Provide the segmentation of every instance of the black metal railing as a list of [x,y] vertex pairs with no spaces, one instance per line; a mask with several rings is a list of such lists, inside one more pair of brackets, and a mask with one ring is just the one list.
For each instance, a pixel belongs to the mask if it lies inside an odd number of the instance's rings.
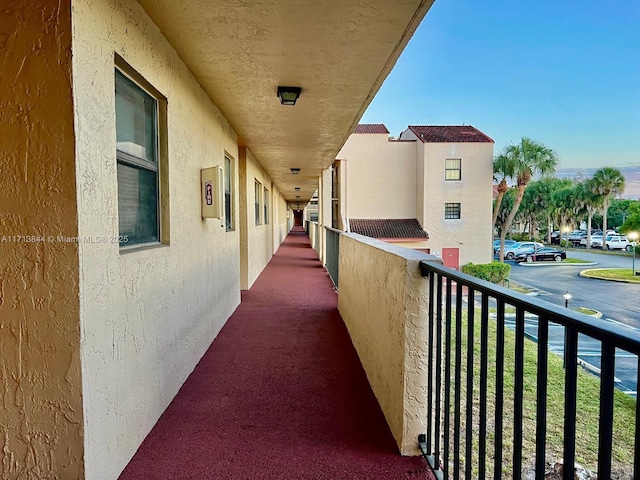
[[[555,447],[565,466],[574,465],[577,457],[576,442],[577,429],[582,427],[584,413],[577,410],[578,395],[584,395],[578,384],[598,381],[591,373],[579,372],[584,364],[578,353],[578,343],[598,341],[601,352],[601,366],[590,370],[599,372],[599,392],[589,401],[594,405],[597,428],[597,452],[579,452],[580,463],[591,465],[602,479],[612,479],[614,431],[614,396],[619,409],[620,397],[630,402],[631,423],[615,428],[627,428],[631,441],[615,448],[629,449],[625,474],[640,479],[640,410],[632,398],[615,391],[616,355],[623,355],[635,369],[636,387],[640,382],[638,356],[640,352],[640,332],[626,326],[596,319],[469,276],[430,262],[420,262],[421,274],[429,280],[428,326],[429,330],[427,386],[428,404],[427,431],[417,439],[423,455],[441,479],[523,478],[523,469],[535,472],[535,479],[542,479]],[[563,479],[574,479],[574,468],[563,468]],[[564,377],[563,385],[550,378],[551,369]],[[552,399],[561,405],[559,416],[548,407]],[[563,347],[564,361],[552,352],[560,342]]]
[[340,244],[340,239],[341,231],[329,227],[325,227],[326,250],[325,255],[326,255],[325,264],[327,270],[336,288],[338,288],[339,262]]

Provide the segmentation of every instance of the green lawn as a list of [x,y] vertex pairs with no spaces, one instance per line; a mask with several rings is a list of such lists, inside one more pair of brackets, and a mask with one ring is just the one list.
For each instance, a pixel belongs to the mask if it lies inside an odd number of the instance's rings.
[[[593,471],[597,470],[599,399],[600,382],[598,378],[579,368],[578,375],[577,425],[576,454],[577,462]],[[561,459],[563,450],[564,388],[564,372],[562,358],[549,352],[548,369],[547,420],[547,461]],[[613,449],[612,455],[615,472],[632,472],[636,400],[616,390],[615,395]],[[524,382],[523,466],[532,466],[535,458],[537,342],[525,339]],[[511,478],[513,447],[513,404],[515,341],[515,331],[505,329],[505,346],[503,442],[503,473],[501,478]],[[489,396],[487,418],[488,468],[493,479],[493,461],[495,418],[496,342],[497,324],[490,318],[488,327],[489,337],[489,349],[488,388]],[[474,475],[477,475],[478,456],[479,404],[480,334],[479,315],[476,315],[474,339],[474,372],[473,441]],[[465,413],[467,325],[463,322],[462,335],[463,351],[461,385],[462,394],[461,421],[464,426],[467,420]],[[461,435],[461,458],[464,463],[465,439],[465,430],[463,425]],[[452,403],[454,396],[454,369],[452,364],[451,369],[452,380],[451,391]],[[449,452],[453,452],[453,433]],[[455,340],[455,321],[452,335]],[[617,474],[614,478],[626,478]]]
[[576,264],[588,264],[593,262],[586,262],[588,261],[572,258],[567,258],[563,260],[563,263]]
[[[630,283],[640,283],[640,276],[634,276],[631,269],[589,269],[581,272],[581,275],[591,278],[596,278],[623,281]],[[635,272],[640,272],[640,260],[637,271]]]

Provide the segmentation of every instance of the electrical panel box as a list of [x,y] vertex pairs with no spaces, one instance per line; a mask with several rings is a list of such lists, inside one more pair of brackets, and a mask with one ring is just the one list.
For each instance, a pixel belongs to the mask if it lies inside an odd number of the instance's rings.
[[216,218],[220,219],[223,217],[224,207],[223,208],[224,197],[223,193],[224,183],[223,170],[221,166],[215,166],[201,170],[201,186],[202,208],[202,218]]

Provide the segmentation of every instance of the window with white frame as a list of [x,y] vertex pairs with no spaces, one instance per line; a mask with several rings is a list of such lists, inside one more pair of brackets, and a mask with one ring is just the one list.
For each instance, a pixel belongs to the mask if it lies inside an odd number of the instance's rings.
[[461,204],[459,203],[445,203],[445,219],[460,219],[461,217]]
[[445,160],[445,180],[452,181],[461,180],[461,158],[450,158]]
[[166,101],[153,87],[134,80],[120,69],[115,68],[116,158],[117,162],[118,208],[119,238],[120,247],[156,243],[160,242],[161,228],[160,196],[159,187],[160,183],[159,132],[159,101]]
[[263,207],[264,213],[264,223],[267,224],[269,223],[269,191],[265,186],[264,191]]
[[224,194],[225,216],[225,225],[226,231],[234,231],[233,202],[233,170],[232,172],[233,162],[229,156],[225,155],[224,180]]
[[255,225],[261,225],[262,221],[261,220],[261,206],[262,190],[262,186],[259,181],[255,180],[255,193],[254,197],[255,201]]

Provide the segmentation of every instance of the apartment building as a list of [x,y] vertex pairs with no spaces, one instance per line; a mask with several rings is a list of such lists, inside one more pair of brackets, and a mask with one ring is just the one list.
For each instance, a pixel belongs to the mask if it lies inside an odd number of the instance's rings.
[[331,214],[334,228],[363,234],[411,248],[422,250],[441,257],[447,266],[454,268],[469,262],[484,263],[491,261],[491,230],[493,140],[473,126],[410,126],[397,137],[390,137],[388,129],[382,124],[359,124],[338,154],[330,172],[333,188]]
[[416,0],[396,2],[249,2],[142,0],[15,0],[2,7],[0,23],[4,28],[1,100],[0,253],[0,380],[3,385],[1,478],[116,478],[241,301],[241,291],[250,287],[292,227],[295,216],[318,188],[320,179],[433,2]]

